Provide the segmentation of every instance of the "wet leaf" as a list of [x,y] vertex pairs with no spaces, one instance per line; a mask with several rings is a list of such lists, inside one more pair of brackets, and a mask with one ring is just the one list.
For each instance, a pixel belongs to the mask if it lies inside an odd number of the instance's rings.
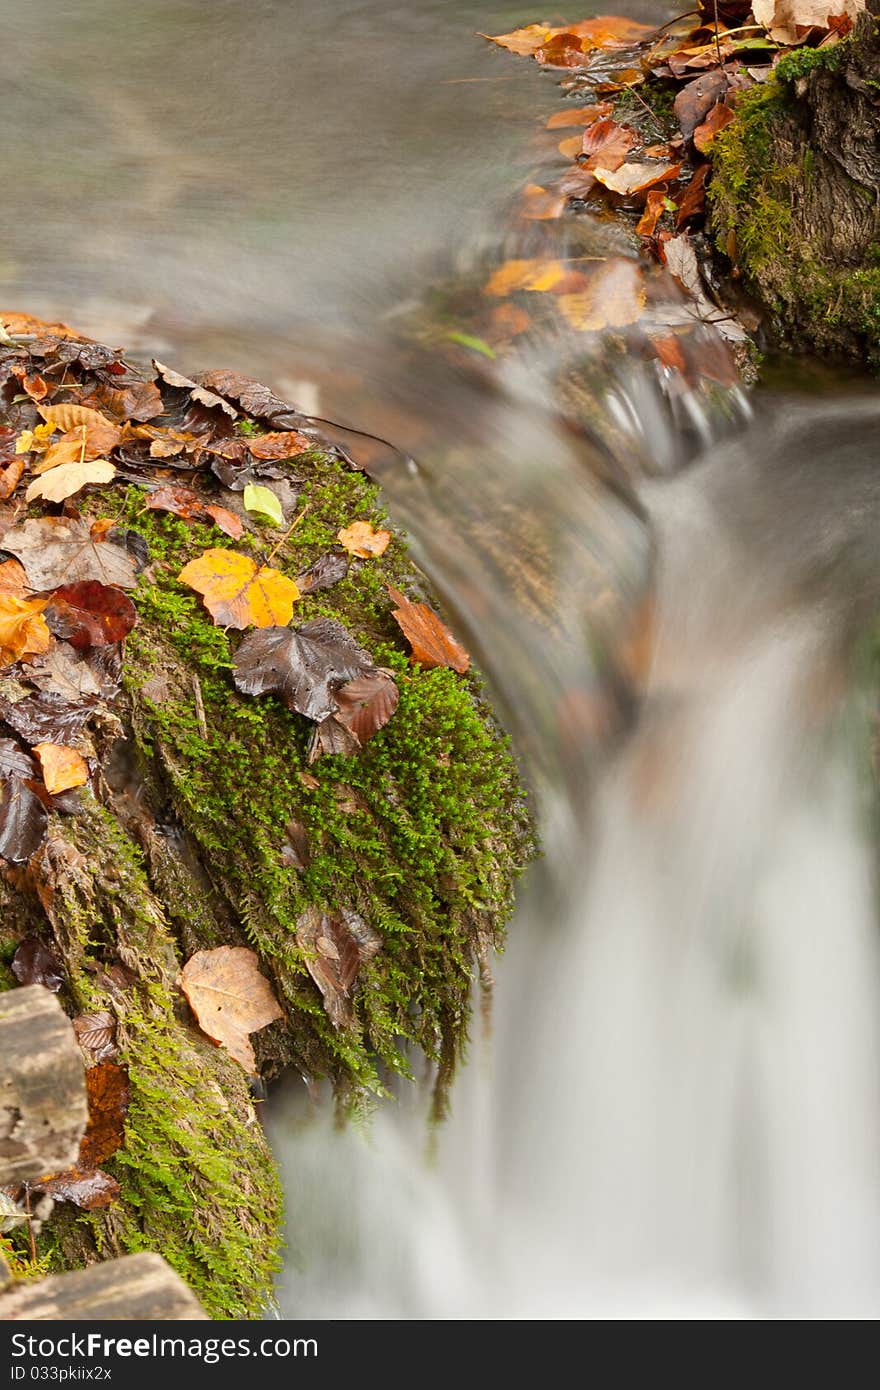
[[54,635],[79,650],[112,644],[125,639],[137,622],[137,612],[131,599],[119,588],[93,580],[58,587],[47,602],[46,620]]
[[50,794],[54,795],[87,783],[89,775],[88,765],[80,753],[69,746],[46,742],[34,745],[34,750],[40,762],[45,785]]
[[561,261],[527,258],[508,260],[495,270],[484,288],[484,294],[492,296],[505,296],[518,291],[548,291],[566,275],[566,269]]
[[85,1170],[73,1168],[64,1173],[40,1179],[30,1184],[31,1191],[49,1196],[56,1202],[70,1202],[84,1210],[91,1211],[109,1206],[119,1196],[120,1186],[117,1180],[101,1170]]
[[341,624],[327,618],[320,618],[297,629],[283,627],[267,627],[246,636],[239,646],[234,659],[234,683],[239,690],[250,695],[278,693],[290,709],[318,722],[337,711],[336,688],[376,669],[368,653],[359,646]]
[[647,194],[645,209],[636,227],[637,234],[649,237],[653,235],[658,221],[665,209],[666,195],[662,190],[654,189]]
[[3,548],[14,554],[24,565],[31,589],[46,590],[74,582],[94,580],[128,589],[136,587],[138,569],[135,559],[126,549],[109,541],[93,540],[87,522],[60,517],[50,517],[30,520],[9,531],[3,539]]
[[40,984],[54,994],[58,992],[64,983],[64,978],[61,964],[51,950],[38,937],[30,936],[21,942],[12,959],[11,966],[12,972],[19,984],[24,985]]
[[609,171],[618,169],[625,161],[627,154],[636,142],[636,133],[629,128],[609,119],[598,121],[583,133],[581,151],[589,156],[584,165],[590,171]]
[[204,1034],[220,1045],[252,1075],[256,1069],[255,1058],[249,1035],[263,1028],[283,1015],[269,982],[261,972],[257,955],[249,948],[223,946],[197,952],[188,960],[181,973],[179,982]]
[[357,736],[339,722],[334,715],[329,715],[316,725],[308,748],[307,761],[310,766],[321,756],[355,756],[362,748]]
[[352,733],[362,746],[390,720],[398,705],[399,691],[391,672],[384,669],[378,669],[373,672],[356,678],[342,686],[335,693],[335,699],[338,707],[334,717],[336,721]]
[[629,196],[642,192],[660,183],[668,182],[677,177],[681,169],[681,163],[662,166],[649,163],[634,162],[622,164],[613,170],[596,167],[593,171],[597,180],[610,191],[619,194]]
[[28,666],[27,676],[29,684],[51,691],[70,701],[78,701],[79,697],[103,695],[109,699],[118,691],[118,670],[112,673],[100,667],[97,660],[97,653],[109,654],[115,667],[121,665],[117,651],[108,647],[99,648],[86,659],[69,644],[63,641],[56,641],[45,655],[35,658]]
[[[236,402],[245,414],[256,419],[271,421],[279,415],[297,414],[290,405],[281,400],[267,387],[255,380],[242,374],[223,369],[198,373],[198,381],[204,386]],[[255,441],[247,440],[249,446]]]
[[295,583],[277,570],[267,566],[260,567],[251,557],[229,550],[211,549],[187,564],[178,577],[180,581],[202,594],[206,607],[217,625],[242,629],[249,626],[264,628],[284,625],[290,621],[299,592]]
[[9,461],[6,465],[0,468],[0,500],[4,500],[12,496],[23,475],[26,461],[23,453]]
[[200,520],[209,519],[225,533],[235,539],[240,538],[244,531],[243,523],[234,513],[225,508],[210,503],[193,489],[172,485],[160,488],[149,494],[145,504],[146,509],[166,511],[187,520]]
[[706,184],[710,169],[710,164],[706,163],[698,167],[686,187],[676,198],[677,206],[675,217],[676,228],[682,228],[692,217],[701,216],[705,209],[706,189]]
[[749,337],[742,325],[731,315],[726,313],[712,302],[706,294],[695,251],[688,233],[685,232],[664,242],[662,248],[667,267],[688,294],[694,318],[703,323],[711,323],[722,336],[733,342],[744,342]]
[[106,460],[96,459],[69,463],[54,467],[31,483],[25,494],[28,502],[40,497],[48,501],[61,502],[74,495],[88,485],[102,485],[111,482],[117,471],[114,465]]
[[392,586],[386,586],[395,606],[393,616],[411,645],[412,659],[427,667],[450,667],[463,675],[469,668],[470,660],[468,653],[436,614],[424,603],[413,603]]
[[0,563],[0,595],[4,594],[19,597],[23,597],[29,592],[26,575],[23,567],[17,559],[10,559]]
[[576,330],[586,332],[599,331],[609,327],[623,327],[635,322],[641,317],[646,301],[646,292],[641,269],[635,261],[623,258],[613,258],[603,263],[593,274],[587,287],[583,290],[559,296],[557,302],[568,323]]
[[72,1020],[74,1032],[88,1064],[115,1060],[117,1054],[116,1037],[116,1020],[113,1014],[105,1010],[90,1014],[82,1014]]
[[851,21],[866,8],[865,0],[753,0],[752,9],[756,22],[768,30],[772,38],[780,43],[793,44],[799,41],[800,31],[810,28],[831,29],[833,18],[845,16]]
[[480,34],[480,36],[520,56],[533,56],[546,40],[551,37],[555,31],[542,24],[534,23],[505,34],[492,36],[487,34]]
[[90,717],[97,705],[97,701],[86,698],[71,702],[50,690],[21,699],[13,700],[0,695],[0,716],[31,746],[43,741],[63,743],[76,736]]
[[350,561],[344,551],[332,551],[320,557],[302,574],[298,576],[296,581],[301,594],[329,588],[347,576]]
[[37,774],[37,767],[34,759],[13,740],[8,738],[0,738],[0,778],[10,777],[25,778],[34,778]]
[[720,102],[711,108],[704,122],[695,128],[693,135],[694,147],[702,153],[706,153],[711,147],[717,134],[727,126],[734,118],[734,111],[728,106]]
[[339,529],[337,539],[349,553],[361,558],[379,557],[384,553],[391,541],[391,533],[385,530],[375,531],[368,521],[356,521],[346,528]]
[[243,497],[243,503],[246,511],[261,516],[276,526],[284,526],[284,514],[279,500],[275,493],[266,487],[250,483],[245,486]]
[[253,457],[262,460],[285,460],[296,456],[315,447],[315,441],[299,431],[280,431],[257,436],[247,440],[248,449]]
[[187,391],[192,399],[210,409],[220,409],[231,419],[238,418],[238,411],[220,395],[195,381],[174,371],[153,358],[153,365],[161,380],[173,388]]
[[359,915],[347,909],[329,912],[311,906],[303,912],[296,924],[296,940],[303,953],[305,965],[322,995],[325,1009],[335,1028],[349,1027],[353,1021],[351,994],[362,965],[376,956],[382,945],[382,937]]
[[552,115],[546,122],[546,128],[550,130],[590,125],[610,115],[613,109],[612,103],[604,102],[580,107],[569,107]]
[[95,1169],[123,1146],[125,1119],[130,1101],[130,1088],[126,1070],[113,1061],[103,1061],[85,1071],[85,1078],[88,1102],[88,1121],[86,1131],[81,1142],[77,1166],[81,1169]]
[[93,429],[99,431],[109,429],[118,437],[119,433],[118,427],[103,414],[75,403],[63,403],[39,407],[39,412],[44,421],[65,432],[84,427],[88,430]]
[[51,641],[51,633],[42,614],[47,601],[39,599],[24,599],[8,593],[0,593],[0,667],[12,664],[31,655],[41,654],[47,650]]
[[112,386],[105,382],[99,383],[94,392],[93,398],[107,409],[117,419],[121,421],[128,420],[142,422],[148,421],[163,413],[165,407],[160,391],[154,382],[133,379],[119,385]]
[[729,87],[729,77],[721,71],[712,71],[701,75],[685,85],[677,94],[673,106],[674,112],[685,140],[690,140],[695,130],[706,118],[712,107],[723,98]]

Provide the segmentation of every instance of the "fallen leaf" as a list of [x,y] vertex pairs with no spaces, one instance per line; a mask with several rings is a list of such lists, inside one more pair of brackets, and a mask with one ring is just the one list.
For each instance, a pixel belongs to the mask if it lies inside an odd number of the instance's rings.
[[118,692],[122,660],[117,646],[100,646],[91,650],[84,656],[65,641],[55,641],[45,655],[34,658],[28,665],[27,676],[28,684],[53,692],[67,700],[77,702],[81,696],[101,696],[112,699]]
[[256,1069],[256,1062],[249,1036],[284,1015],[268,982],[261,972],[257,955],[250,948],[223,946],[196,952],[186,963],[178,980],[203,1032],[221,1046],[252,1075]]
[[284,627],[267,627],[244,637],[234,657],[234,683],[239,690],[250,695],[278,693],[290,709],[316,721],[322,720],[337,710],[336,690],[339,686],[376,670],[369,654],[357,644],[341,624],[327,618],[320,618],[295,629]]
[[580,107],[571,107],[555,113],[546,121],[546,128],[551,130],[589,125],[610,115],[613,109],[612,103],[604,102]]
[[126,1070],[113,1061],[103,1061],[86,1070],[85,1077],[88,1105],[88,1121],[86,1131],[81,1142],[77,1168],[84,1170],[96,1168],[114,1154],[123,1145],[125,1119],[130,1101],[130,1089]]
[[131,631],[137,622],[137,611],[132,601],[121,589],[94,581],[84,581],[58,587],[48,600],[45,614],[47,623],[56,637],[69,643],[78,650],[85,650],[91,647],[108,645],[123,640]]
[[120,385],[111,385],[105,382],[99,383],[90,399],[95,399],[107,409],[120,421],[128,420],[142,422],[148,421],[163,413],[165,408],[160,390],[154,382],[137,379],[132,379]]
[[115,1060],[117,1054],[116,1039],[116,1018],[108,1011],[104,1010],[91,1014],[80,1014],[72,1020],[75,1035],[89,1065],[100,1062]]
[[24,566],[32,590],[44,591],[69,583],[87,580],[94,580],[128,589],[136,587],[138,567],[135,559],[126,549],[107,540],[93,540],[87,522],[61,517],[30,519],[9,531],[3,539],[3,548],[17,556]]
[[609,327],[623,327],[635,322],[641,317],[646,301],[646,293],[642,271],[637,262],[624,258],[612,258],[602,264],[593,274],[588,285],[584,290],[558,297],[557,302],[568,323],[576,330],[586,332],[599,331]]
[[92,428],[99,430],[107,428],[119,434],[118,427],[100,412],[74,403],[63,403],[39,407],[39,412],[44,421],[65,432],[84,426],[87,431]]
[[[347,575],[350,563],[347,555],[342,551],[332,551],[320,557],[302,574],[298,576],[296,581],[302,595],[318,590],[330,588]],[[2,566],[0,566],[0,579],[2,579]]]
[[681,228],[693,217],[701,215],[705,211],[706,189],[706,184],[710,169],[709,163],[704,163],[696,169],[691,179],[682,192],[676,197],[677,207],[675,217],[676,228]]
[[356,735],[339,722],[334,715],[329,715],[316,724],[307,753],[307,761],[310,766],[321,756],[336,756],[349,757],[357,755],[361,750],[361,745]]
[[[254,418],[270,421],[281,415],[297,414],[291,406],[280,399],[267,387],[255,380],[242,374],[224,369],[198,373],[197,380],[201,385],[236,402],[245,414]],[[254,441],[247,440],[248,447]]]
[[662,249],[667,268],[688,294],[694,319],[702,323],[711,323],[729,342],[747,342],[748,336],[745,329],[735,318],[714,304],[706,294],[695,251],[687,231],[662,243]]
[[239,412],[219,394],[201,385],[194,380],[178,373],[153,358],[153,365],[161,380],[173,388],[188,391],[192,399],[209,409],[219,409],[232,419],[237,419]]
[[362,965],[376,956],[382,945],[382,937],[359,915],[347,909],[329,912],[313,906],[306,909],[296,922],[296,940],[303,953],[306,967],[322,995],[325,1009],[332,1023],[338,1028],[349,1027],[353,1021],[351,993]]
[[657,184],[667,182],[677,177],[681,169],[680,163],[663,166],[649,163],[633,162],[622,164],[615,169],[596,168],[592,171],[598,181],[610,191],[619,194],[629,196],[642,192]]
[[391,672],[381,668],[368,674],[358,677],[342,686],[335,692],[337,708],[334,718],[358,739],[359,744],[363,745],[390,720],[398,705],[399,691]]
[[107,460],[97,459],[69,463],[54,467],[30,484],[25,495],[28,502],[40,497],[48,501],[60,502],[76,494],[85,486],[110,482],[116,475],[116,467]]
[[146,510],[157,510],[169,512],[188,520],[198,520],[209,519],[225,533],[234,539],[239,539],[244,532],[243,522],[234,513],[223,507],[209,503],[193,489],[173,485],[159,488],[149,494],[145,504]]
[[705,121],[695,128],[693,135],[694,147],[702,153],[706,153],[711,147],[717,134],[727,126],[735,117],[734,111],[728,106],[720,102],[711,108]]
[[470,656],[437,615],[424,603],[413,603],[392,586],[386,586],[395,606],[393,616],[411,645],[412,659],[427,667],[449,667],[462,675],[469,669]]
[[23,452],[12,459],[0,469],[0,500],[5,500],[13,494],[23,474],[26,461]]
[[542,24],[535,23],[517,29],[507,34],[497,35],[480,34],[480,36],[520,56],[533,56],[546,40],[551,37],[556,31]]
[[832,18],[846,16],[851,21],[866,8],[865,0],[753,0],[752,9],[756,23],[767,29],[774,40],[786,44],[798,43],[801,31],[812,27],[830,30]]
[[245,487],[243,495],[243,503],[246,511],[264,517],[274,525],[279,527],[284,525],[284,514],[279,500],[275,493],[267,487],[248,483]]
[[287,867],[291,867],[302,873],[308,868],[311,861],[311,856],[307,829],[303,823],[295,819],[290,819],[285,828],[285,842],[281,852],[282,863]]
[[609,119],[598,121],[584,132],[581,142],[581,150],[590,157],[583,164],[590,171],[602,170],[607,171],[614,170],[623,165],[628,152],[636,142],[636,133],[629,128]]
[[525,309],[515,303],[507,302],[502,303],[492,307],[490,318],[494,337],[504,339],[511,339],[527,331],[533,326],[531,318]]
[[712,71],[701,75],[685,85],[677,94],[673,104],[674,114],[679,122],[682,134],[686,141],[691,139],[695,130],[705,119],[712,107],[724,97],[730,84],[728,75],[721,71]]
[[13,740],[8,738],[0,738],[0,778],[10,777],[25,778],[34,778],[38,772],[34,759]]
[[567,273],[564,265],[559,260],[525,259],[514,259],[505,262],[493,272],[483,291],[486,295],[497,296],[505,296],[518,291],[545,291],[550,289]]
[[337,534],[337,539],[349,553],[361,558],[379,557],[384,553],[391,541],[391,533],[385,530],[375,531],[368,521],[356,521],[349,527],[340,529]]
[[31,936],[24,939],[18,947],[12,959],[11,966],[12,972],[19,984],[24,985],[40,984],[54,994],[58,992],[64,983],[61,964],[51,950],[37,937]]
[[46,606],[46,599],[24,599],[8,593],[0,593],[0,666],[7,666],[32,654],[36,655],[47,651],[51,641],[51,633],[42,614]]
[[636,230],[639,235],[649,237],[653,235],[658,221],[664,210],[666,199],[666,195],[662,190],[654,189],[648,192],[645,208],[636,226]]
[[4,594],[19,597],[23,597],[29,592],[25,570],[19,561],[15,559],[10,559],[0,563],[0,595]]
[[261,628],[286,625],[292,617],[294,603],[300,596],[296,584],[276,569],[266,566],[261,567],[249,556],[225,549],[211,549],[188,563],[178,576],[178,580],[203,595],[205,605],[217,625],[242,629],[251,625]]
[[91,716],[97,704],[94,699],[82,699],[71,701],[51,691],[41,692],[24,698],[12,700],[0,694],[0,717],[32,747],[39,742],[65,743],[77,735]]
[[74,787],[85,785],[88,781],[89,771],[87,763],[80,753],[68,746],[47,742],[34,744],[34,751],[40,761],[45,785],[50,794],[54,795]]
[[553,220],[561,216],[564,210],[566,201],[564,196],[558,192],[550,191],[540,185],[528,184],[523,191],[523,202],[520,214],[525,218],[531,220]]
[[315,441],[298,431],[280,431],[257,436],[247,440],[248,449],[253,457],[262,460],[285,460],[296,456],[315,447]]
[[57,1202],[70,1202],[83,1209],[90,1211],[106,1207],[119,1197],[120,1185],[115,1178],[100,1170],[84,1170],[73,1168],[64,1173],[50,1177],[45,1177],[29,1184],[31,1192],[48,1196]]

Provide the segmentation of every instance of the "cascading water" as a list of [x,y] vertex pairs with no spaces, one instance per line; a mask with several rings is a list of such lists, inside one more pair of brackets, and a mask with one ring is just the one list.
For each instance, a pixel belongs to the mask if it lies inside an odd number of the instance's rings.
[[[676,478],[639,489],[657,541],[654,651],[638,719],[586,788],[560,776],[545,794],[548,857],[527,885],[499,976],[490,1035],[477,1040],[430,1158],[423,1115],[411,1095],[378,1115],[367,1132],[334,1133],[328,1117],[306,1116],[289,1086],[271,1121],[289,1192],[293,1250],[280,1290],[284,1314],[348,1317],[860,1316],[880,1309],[880,960],[866,767],[870,732],[857,685],[846,691],[853,638],[880,601],[880,506],[871,438],[878,408],[851,404],[846,410],[780,410]],[[513,708],[537,653],[508,643],[492,675]],[[545,640],[544,671],[572,670]],[[576,475],[556,497],[576,516]],[[511,597],[498,593],[485,605],[493,612]]]

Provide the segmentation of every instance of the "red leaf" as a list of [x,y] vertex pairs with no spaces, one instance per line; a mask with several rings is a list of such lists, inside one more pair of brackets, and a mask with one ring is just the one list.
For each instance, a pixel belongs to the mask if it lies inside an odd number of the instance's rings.
[[122,640],[135,626],[137,614],[134,604],[121,589],[92,580],[62,586],[56,589],[49,601],[45,614],[47,623],[56,637],[66,641],[79,650],[110,644]]

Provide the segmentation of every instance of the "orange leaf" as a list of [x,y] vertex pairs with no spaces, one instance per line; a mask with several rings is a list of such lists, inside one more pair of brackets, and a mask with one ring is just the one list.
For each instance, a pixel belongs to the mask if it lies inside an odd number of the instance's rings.
[[559,260],[527,259],[513,259],[505,262],[495,270],[484,288],[484,293],[493,296],[504,296],[520,290],[546,291],[552,288],[566,273],[565,268]]
[[532,56],[548,37],[552,36],[556,31],[541,24],[534,23],[508,33],[495,36],[484,34],[480,36],[521,56]]
[[221,1046],[252,1075],[256,1070],[256,1062],[249,1036],[284,1015],[268,982],[261,972],[257,955],[250,948],[222,946],[213,949],[197,951],[187,962],[178,980],[203,1032]]
[[648,192],[645,209],[636,226],[637,233],[643,236],[649,237],[653,235],[657,223],[663,211],[666,195],[662,190],[654,189]]
[[0,595],[13,595],[22,599],[29,591],[25,569],[17,559],[12,558],[0,563]]
[[425,604],[413,603],[391,586],[386,587],[396,607],[392,614],[412,647],[412,659],[427,667],[450,667],[462,675],[469,669],[470,659],[467,652],[436,614]]
[[0,469],[0,499],[5,500],[12,495],[20,480],[24,470],[25,462],[24,454],[19,454],[9,461],[9,463]]
[[612,192],[626,196],[642,192],[656,184],[674,179],[681,170],[681,163],[663,166],[647,163],[634,162],[622,164],[614,169],[598,168],[593,169],[596,179]]
[[89,771],[85,760],[74,748],[49,742],[44,742],[34,746],[34,752],[39,759],[46,787],[50,794],[55,795],[72,788],[84,785],[88,781]]
[[565,196],[557,192],[549,192],[540,185],[530,184],[523,190],[524,204],[522,211],[522,216],[531,220],[552,220],[558,218],[564,210],[566,201]]
[[264,460],[281,460],[288,459],[315,447],[314,441],[299,431],[278,431],[247,439],[248,450],[254,457]]
[[693,141],[696,149],[702,153],[706,153],[711,147],[717,134],[727,126],[734,118],[735,112],[722,102],[718,102],[709,112],[704,122],[695,128],[693,135]]
[[42,614],[47,601],[35,599],[26,600],[9,593],[0,594],[0,667],[9,665],[27,656],[42,654],[48,650],[51,640],[51,634]]
[[66,432],[84,425],[88,428],[109,427],[118,431],[117,426],[105,416],[99,412],[77,404],[66,403],[39,407],[39,412],[43,419]]
[[586,169],[593,171],[598,169],[614,171],[623,165],[627,154],[634,144],[636,137],[632,130],[609,119],[598,121],[584,132],[581,144],[582,152],[590,156],[585,163]]
[[547,120],[545,127],[549,130],[589,125],[611,114],[613,107],[609,101],[581,107],[570,107],[555,113]]
[[217,625],[242,629],[249,626],[263,627],[287,625],[292,617],[294,603],[300,596],[296,584],[275,568],[261,567],[249,556],[225,549],[210,549],[187,564],[178,577],[180,581],[203,595],[205,604]]
[[86,1069],[85,1078],[88,1101],[88,1124],[81,1143],[77,1167],[87,1170],[96,1168],[114,1154],[123,1144],[125,1119],[131,1097],[126,1069],[111,1061],[105,1061]]
[[380,556],[386,551],[391,539],[391,533],[385,530],[374,531],[370,523],[366,521],[356,521],[350,527],[341,529],[337,532],[337,539],[350,553],[361,558]]

